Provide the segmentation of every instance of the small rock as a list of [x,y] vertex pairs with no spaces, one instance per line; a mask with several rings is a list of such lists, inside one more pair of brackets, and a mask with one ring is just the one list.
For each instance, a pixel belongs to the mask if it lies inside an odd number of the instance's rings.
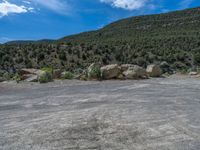
[[198,75],[198,72],[193,72],[195,71],[189,73],[190,76],[194,76]]

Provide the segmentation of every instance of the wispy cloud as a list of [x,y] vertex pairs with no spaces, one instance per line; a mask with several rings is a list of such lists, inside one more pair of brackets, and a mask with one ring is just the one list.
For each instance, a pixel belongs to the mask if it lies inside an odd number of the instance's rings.
[[5,0],[1,1],[3,2],[0,2],[0,17],[6,16],[10,14],[14,14],[27,13],[27,12],[32,10],[34,8],[29,8],[22,5],[19,5],[11,3]]
[[179,5],[180,5],[180,9],[188,8],[192,2],[196,1],[194,0],[182,0]]
[[0,43],[3,43],[13,40],[13,39],[6,37],[0,37]]
[[136,10],[146,5],[146,3],[150,0],[100,0],[100,2],[101,2],[109,4],[114,7],[118,8],[122,8],[128,10]]
[[49,1],[45,0],[29,0],[29,2],[33,3],[39,6],[42,6],[57,13],[64,14],[69,14],[70,6],[67,1],[59,0],[47,0]]

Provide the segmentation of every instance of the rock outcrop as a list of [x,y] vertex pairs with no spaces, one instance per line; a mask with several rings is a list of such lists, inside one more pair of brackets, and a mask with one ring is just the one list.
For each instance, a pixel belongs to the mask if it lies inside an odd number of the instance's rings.
[[101,67],[101,77],[104,79],[114,79],[118,77],[119,76],[121,72],[121,68],[116,64],[111,64],[113,65],[108,65]]
[[146,71],[150,77],[160,77],[162,75],[162,71],[160,67],[157,65],[152,64],[154,65],[149,65],[146,70]]
[[198,72],[193,71],[188,74],[191,76],[197,76],[198,74]]
[[20,70],[19,73],[22,77],[24,75],[31,74],[37,75],[42,71],[38,69],[34,69],[24,68]]
[[134,67],[134,65],[132,64],[123,64],[119,67],[121,67],[121,71],[123,72],[128,70],[130,67]]
[[53,79],[59,79],[61,76],[62,70],[60,69],[56,69],[54,70],[53,71]]
[[148,76],[146,70],[141,67],[140,67],[136,65],[132,65],[134,66],[130,66],[127,70],[123,72],[124,77],[127,79],[144,79],[148,78]]

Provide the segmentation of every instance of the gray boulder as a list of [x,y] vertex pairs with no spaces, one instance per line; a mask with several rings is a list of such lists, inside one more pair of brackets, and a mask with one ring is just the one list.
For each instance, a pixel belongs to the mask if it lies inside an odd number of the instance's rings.
[[30,82],[38,82],[38,75],[31,75],[26,79],[23,81]]
[[29,69],[25,68],[20,70],[19,75],[20,75],[22,80],[30,82],[37,82],[38,80],[39,75],[43,72],[44,71],[42,71],[38,69]]
[[29,74],[33,74],[37,75],[42,71],[38,69],[34,69],[24,68],[20,70],[19,74],[23,76],[24,75]]
[[147,74],[146,70],[141,67],[137,66],[138,65],[134,65],[130,67],[129,66],[128,70],[124,71],[123,74],[124,75],[126,79],[144,79],[148,78],[148,74]]
[[116,78],[120,75],[121,71],[121,68],[116,64],[111,64],[113,65],[108,65],[101,67],[101,74],[102,78],[107,79],[111,79]]
[[194,76],[198,75],[198,72],[193,71],[189,73],[190,76]]
[[134,65],[132,64],[123,64],[119,67],[121,67],[121,71],[123,72],[128,70],[130,67],[134,67]]
[[153,65],[149,65],[146,70],[146,71],[150,77],[160,77],[162,75],[162,71],[160,67],[158,65],[152,64]]
[[62,70],[60,69],[56,69],[54,70],[53,71],[53,79],[57,79],[61,78]]

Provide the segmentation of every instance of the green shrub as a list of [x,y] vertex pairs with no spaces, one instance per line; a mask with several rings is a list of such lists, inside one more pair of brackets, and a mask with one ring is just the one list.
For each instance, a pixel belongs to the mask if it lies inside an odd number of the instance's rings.
[[39,75],[38,81],[41,83],[47,83],[53,81],[53,78],[51,73],[45,71]]
[[64,72],[63,71],[61,78],[64,79],[73,79],[74,76],[73,73],[72,73],[68,71]]
[[20,75],[19,74],[15,74],[13,78],[12,79],[16,81],[18,83],[20,83],[18,82],[22,80],[22,79]]
[[2,70],[0,70],[0,77],[3,77],[4,73],[6,73],[6,71]]
[[49,67],[44,67],[46,68],[42,68],[41,70],[47,72],[51,74],[53,74],[53,68]]
[[6,72],[5,72],[2,77],[6,80],[10,80],[12,77],[12,75],[10,73]]
[[80,80],[85,81],[87,81],[87,76],[85,75],[81,75],[80,78]]
[[189,70],[185,69],[179,69],[178,72],[182,74],[188,74],[189,72]]
[[101,71],[99,66],[94,64],[93,64],[89,67],[88,72],[88,79],[91,79],[89,80],[94,79],[101,79]]

